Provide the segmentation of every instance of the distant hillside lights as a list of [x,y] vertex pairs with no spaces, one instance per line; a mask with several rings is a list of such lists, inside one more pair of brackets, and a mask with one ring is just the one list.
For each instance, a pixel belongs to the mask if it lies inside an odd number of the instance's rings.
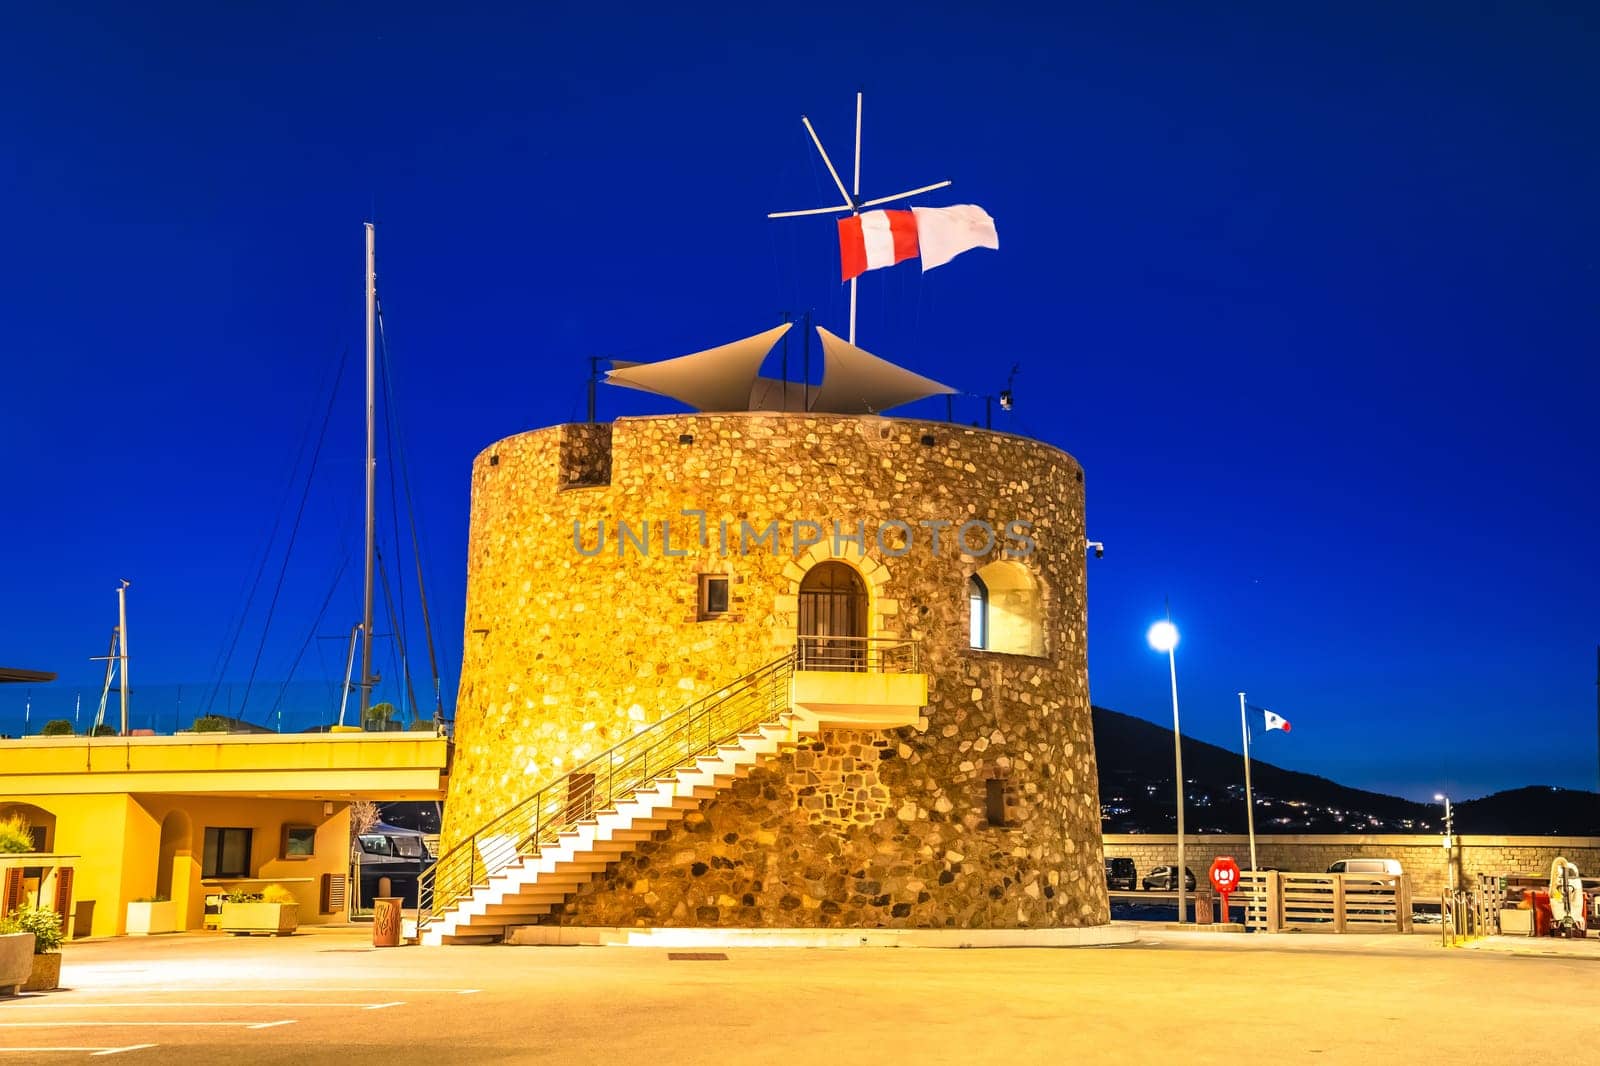
[[[645,558],[654,554],[669,558],[687,558],[695,549],[710,549],[714,542],[720,557],[760,554],[800,556],[811,547],[829,542],[834,555],[842,554],[846,545],[854,545],[861,555],[873,548],[886,557],[899,558],[923,547],[937,557],[949,551],[980,558],[996,554],[1009,559],[1029,558],[1037,548],[1032,521],[1012,520],[999,529],[984,519],[969,519],[958,523],[946,520],[885,520],[872,527],[864,520],[820,522],[810,520],[770,521],[759,527],[746,519],[733,523],[725,518],[709,528],[704,510],[684,510],[679,517],[693,519],[693,529],[674,533],[672,520],[610,521],[612,551],[621,559],[631,552]],[[582,557],[596,557],[607,551],[607,519],[595,521],[592,536],[586,535],[586,522],[573,520],[572,547]]]

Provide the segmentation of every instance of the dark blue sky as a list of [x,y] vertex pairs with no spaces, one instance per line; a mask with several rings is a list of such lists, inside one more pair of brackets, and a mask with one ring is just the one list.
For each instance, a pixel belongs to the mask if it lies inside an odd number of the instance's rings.
[[[275,519],[286,517],[226,678],[248,677],[300,488],[290,480],[344,350],[351,356],[256,677],[281,681],[305,644],[296,678],[323,682],[343,668],[338,636],[359,616],[361,223],[375,212],[394,381],[451,690],[460,653],[469,462],[497,437],[581,416],[587,354],[657,359],[756,332],[807,306],[842,334],[846,307],[829,220],[766,221],[764,212],[834,202],[798,119],[807,112],[845,167],[856,87],[867,90],[863,192],[876,195],[950,176],[955,188],[919,203],[978,202],[997,219],[1002,244],[923,276],[912,263],[863,278],[860,344],[976,394],[996,391],[1016,361],[1018,407],[995,425],[1057,443],[1086,466],[1090,533],[1108,546],[1090,570],[1090,681],[1096,703],[1170,722],[1165,661],[1143,639],[1171,596],[1186,733],[1238,747],[1237,689],[1291,718],[1295,732],[1262,740],[1260,758],[1419,798],[1443,787],[1462,797],[1530,782],[1594,788],[1600,361],[1600,151],[1593,114],[1600,38],[1592,6],[1498,5],[1088,5],[1028,16],[969,5],[631,14],[623,10],[317,5],[50,5],[8,10],[0,27],[0,462],[0,663],[61,672],[33,701],[53,717],[79,687],[95,698],[119,578],[129,578],[136,699],[213,681]],[[609,392],[601,415],[650,411],[649,400]],[[14,733],[19,692],[0,704]]]

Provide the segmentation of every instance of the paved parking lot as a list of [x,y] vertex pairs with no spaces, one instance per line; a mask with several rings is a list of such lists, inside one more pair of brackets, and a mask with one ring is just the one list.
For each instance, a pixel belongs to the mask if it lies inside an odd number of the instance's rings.
[[675,953],[659,949],[485,947],[370,949],[364,930],[322,931],[280,939],[190,935],[69,944],[61,991],[0,1001],[0,1061],[52,1062],[114,1056],[133,1062],[544,1063],[844,1063],[888,1059],[898,1063],[1171,1062],[1369,1062],[1382,1055],[1422,1063],[1502,1062],[1548,1055],[1554,1041],[1572,1050],[1600,1046],[1600,1023],[1590,1006],[1556,1004],[1548,990],[1600,987],[1600,943],[1545,955],[1540,942],[1448,951],[1426,936],[1236,936],[1175,933],[1151,926],[1138,946],[1070,949],[737,949]]

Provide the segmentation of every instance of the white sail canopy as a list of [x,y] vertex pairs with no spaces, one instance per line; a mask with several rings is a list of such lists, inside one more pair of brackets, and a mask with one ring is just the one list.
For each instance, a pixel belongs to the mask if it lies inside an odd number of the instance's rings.
[[822,386],[808,389],[803,383],[759,376],[760,365],[791,324],[785,324],[754,336],[696,353],[653,363],[615,363],[605,379],[608,383],[667,396],[706,412],[763,411],[806,411],[841,414],[873,414],[932,395],[954,394],[957,390],[903,368],[855,346],[818,326],[825,366]]
[[871,354],[818,326],[825,357],[824,381],[811,403],[811,411],[847,414],[873,414],[932,395],[954,394],[957,390]]
[[757,335],[707,350],[658,362],[635,364],[611,370],[606,377],[607,383],[643,390],[676,399],[701,411],[720,412],[749,410],[751,397],[762,361],[791,325],[786,323]]

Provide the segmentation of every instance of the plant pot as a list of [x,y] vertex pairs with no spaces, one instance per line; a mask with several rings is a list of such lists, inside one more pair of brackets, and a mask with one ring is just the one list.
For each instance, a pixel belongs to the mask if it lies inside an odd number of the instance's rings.
[[126,912],[126,934],[132,936],[137,936],[179,932],[178,902],[170,901],[129,902]]
[[219,924],[222,931],[238,935],[262,933],[286,936],[292,934],[298,925],[298,903],[267,903],[263,902],[239,903],[223,901]]
[[62,955],[58,952],[32,955],[31,974],[21,990],[28,992],[49,991],[59,987]]
[[0,935],[0,995],[12,995],[22,990],[29,978],[33,965],[34,934],[29,932]]

